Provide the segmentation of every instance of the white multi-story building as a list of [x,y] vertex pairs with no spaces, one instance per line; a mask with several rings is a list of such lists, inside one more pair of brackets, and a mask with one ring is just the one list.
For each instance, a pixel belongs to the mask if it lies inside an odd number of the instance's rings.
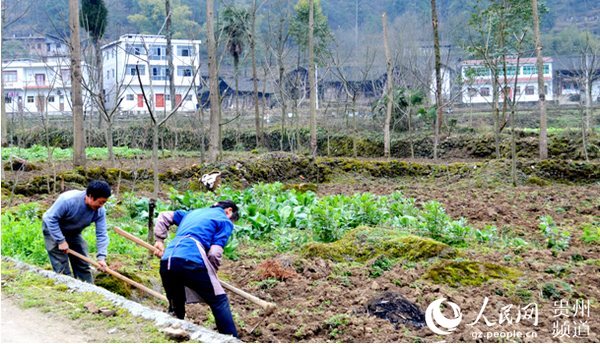
[[[171,111],[171,105],[168,78],[168,66],[166,50],[166,39],[159,35],[148,35],[131,34],[123,35],[116,41],[107,44],[102,47],[103,62],[103,86],[107,107],[112,108],[118,104],[119,110],[135,113],[147,112],[147,106],[143,95],[152,105],[153,111]],[[197,102],[195,95],[201,81],[200,75],[196,71],[200,65],[199,61],[200,40],[172,39],[174,72],[174,80],[176,92],[176,104],[181,103],[178,111],[195,111]],[[139,70],[141,85],[137,74]]]
[[[17,114],[37,113],[58,114],[71,112],[71,101],[70,97],[71,91],[70,62],[67,58],[50,58],[45,61],[20,60],[8,61],[3,62],[2,76],[5,107],[7,113]],[[84,106],[88,98],[84,89]],[[85,78],[86,68],[82,65],[82,72]]]
[[[518,61],[515,59],[507,59],[507,91],[511,98],[514,96],[517,102],[533,102],[538,100],[538,74],[535,58],[522,58]],[[463,104],[491,103],[493,100],[493,82],[491,71],[482,60],[467,60],[461,62],[461,70],[463,83],[462,100]],[[553,84],[552,59],[546,57],[542,59],[544,63],[543,74],[545,86],[545,100],[553,100]],[[502,64],[497,67],[499,72],[498,81],[498,88],[505,87]],[[504,102],[504,92],[499,92],[499,101]],[[515,87],[515,76],[517,82]]]

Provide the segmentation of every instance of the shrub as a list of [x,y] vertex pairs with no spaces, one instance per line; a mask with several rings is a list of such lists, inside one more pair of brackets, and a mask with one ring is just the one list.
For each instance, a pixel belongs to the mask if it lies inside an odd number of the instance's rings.
[[570,233],[568,231],[558,228],[551,216],[541,216],[539,227],[542,233],[546,240],[547,248],[554,250],[552,251],[560,250],[564,251],[568,248],[571,237]]

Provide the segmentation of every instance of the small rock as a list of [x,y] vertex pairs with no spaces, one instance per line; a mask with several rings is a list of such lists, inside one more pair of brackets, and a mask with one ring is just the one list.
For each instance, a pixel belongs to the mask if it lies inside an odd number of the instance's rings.
[[101,314],[106,317],[110,317],[115,315],[117,311],[104,307],[99,310],[100,314]]
[[112,334],[116,333],[118,329],[115,327],[116,328],[112,328],[107,331],[108,334]]
[[190,334],[186,331],[182,329],[178,329],[170,327],[160,330],[170,339],[177,341],[186,341],[190,339]]
[[375,290],[379,289],[380,286],[379,285],[376,281],[373,281],[372,285],[371,283],[371,289]]
[[84,305],[84,308],[90,312],[90,313],[95,314],[100,313],[100,309],[98,308],[94,302],[89,302]]
[[365,332],[368,333],[372,333],[373,331],[374,330],[370,327],[365,327]]

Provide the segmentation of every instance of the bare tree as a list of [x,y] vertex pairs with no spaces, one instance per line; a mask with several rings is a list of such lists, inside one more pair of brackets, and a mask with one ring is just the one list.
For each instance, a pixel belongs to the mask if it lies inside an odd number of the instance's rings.
[[387,102],[386,115],[384,125],[384,156],[389,159],[390,155],[390,128],[392,113],[392,108],[394,103],[393,96],[393,78],[394,80],[393,72],[392,59],[390,50],[388,42],[388,37],[387,16],[384,12],[382,16],[383,32],[383,37],[385,50],[387,70],[386,92],[387,96]]
[[207,33],[208,55],[208,59],[210,91],[210,109],[209,146],[207,158],[209,162],[216,162],[219,157],[219,150],[221,138],[220,133],[220,105],[219,100],[218,77],[216,59],[216,46],[214,30],[214,0],[206,0],[207,15],[206,21]]
[[174,70],[173,55],[172,37],[173,31],[171,23],[172,23],[172,12],[171,7],[170,0],[165,0],[165,11],[166,19],[165,17],[166,45],[166,52],[168,64],[168,73],[169,89],[170,97],[171,109],[173,109],[177,106],[176,101],[176,94],[174,78],[175,72]]
[[542,46],[540,34],[538,8],[538,4],[537,0],[531,0],[533,23],[536,51],[536,61],[538,73],[537,74],[538,88],[540,119],[539,148],[539,159],[548,159],[547,127],[547,123],[545,99],[545,92],[543,72],[544,62],[543,64]]
[[436,4],[436,0],[431,0],[432,27],[433,27],[434,52],[435,56],[435,78],[436,88],[435,92],[436,98],[436,117],[434,131],[434,137],[433,158],[438,159],[438,149],[441,124],[443,118],[442,85],[440,44],[439,39],[438,18]]
[[81,47],[79,31],[79,4],[77,0],[69,0],[69,15],[70,37],[71,63],[71,75],[72,83],[71,87],[72,99],[73,129],[74,144],[73,149],[73,164],[75,167],[80,166],[85,166],[86,161],[85,150],[85,138],[83,112],[82,87],[81,60]]
[[310,99],[310,127],[311,137],[310,141],[311,153],[313,159],[316,158],[317,152],[317,136],[316,113],[316,101],[317,93],[315,75],[315,68],[314,45],[313,39],[314,33],[314,0],[309,0],[309,24],[308,39],[309,61],[309,71]]

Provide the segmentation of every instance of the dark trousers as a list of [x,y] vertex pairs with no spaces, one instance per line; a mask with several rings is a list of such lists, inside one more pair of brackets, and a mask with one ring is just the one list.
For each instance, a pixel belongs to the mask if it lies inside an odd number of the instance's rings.
[[174,312],[177,318],[184,319],[186,299],[185,287],[192,289],[209,305],[214,316],[218,331],[223,334],[227,334],[239,337],[232,317],[228,299],[226,294],[216,296],[213,288],[206,268],[194,262],[184,259],[176,258],[172,258],[170,269],[167,269],[168,260],[161,260],[160,265],[160,274],[169,302],[170,311]]
[[[93,279],[90,266],[89,264],[76,257],[69,255],[58,249],[58,245],[51,236],[50,233],[44,230],[45,247],[48,253],[51,264],[55,272],[67,275],[72,276],[71,269],[72,268],[74,277],[81,280],[89,283],[93,283]],[[85,256],[88,256],[88,247],[87,243],[80,234],[73,236],[65,236],[66,241],[71,249]]]

